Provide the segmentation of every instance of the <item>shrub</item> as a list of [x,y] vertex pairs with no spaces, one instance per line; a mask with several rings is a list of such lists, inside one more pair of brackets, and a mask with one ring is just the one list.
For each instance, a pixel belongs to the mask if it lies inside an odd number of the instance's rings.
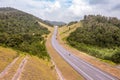
[[116,63],[120,63],[120,50],[116,52],[112,55],[111,60]]

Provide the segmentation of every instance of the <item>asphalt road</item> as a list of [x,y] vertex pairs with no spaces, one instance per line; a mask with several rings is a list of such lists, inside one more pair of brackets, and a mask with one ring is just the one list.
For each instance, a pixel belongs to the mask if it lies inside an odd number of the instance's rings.
[[52,45],[62,58],[68,63],[80,74],[87,80],[119,80],[119,79],[111,75],[110,74],[103,71],[93,66],[87,62],[79,58],[73,54],[62,47],[58,42],[56,37],[57,33],[57,28],[59,27],[55,26],[54,34],[53,34],[52,38],[51,42],[52,40]]

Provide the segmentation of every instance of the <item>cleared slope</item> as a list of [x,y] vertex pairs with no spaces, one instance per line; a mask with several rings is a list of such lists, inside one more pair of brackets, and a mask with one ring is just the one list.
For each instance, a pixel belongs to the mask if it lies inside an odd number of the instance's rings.
[[80,22],[73,24],[68,26],[68,25],[63,26],[58,29],[60,36],[63,40],[67,38],[70,34],[71,32],[75,31],[78,27],[82,25],[81,22]]

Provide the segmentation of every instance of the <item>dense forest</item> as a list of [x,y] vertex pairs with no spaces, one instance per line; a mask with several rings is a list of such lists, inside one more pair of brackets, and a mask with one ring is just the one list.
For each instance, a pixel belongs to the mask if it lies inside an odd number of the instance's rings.
[[72,32],[68,38],[67,39],[67,40],[71,46],[72,46],[80,50],[87,52],[89,54],[99,58],[104,59],[110,60],[116,63],[120,63],[120,20],[114,17],[107,17],[99,15],[87,15],[89,16],[84,16],[84,18],[81,22],[82,24],[83,25],[75,30],[77,31]]
[[45,45],[45,41],[43,37],[41,36],[49,33],[48,29],[44,27],[39,24],[38,25],[38,21],[42,21],[42,20],[30,14],[23,12],[19,10],[7,7],[8,8],[0,8],[0,45],[6,47],[11,47],[18,50],[25,52],[27,52],[33,55],[36,55],[42,58],[48,57],[49,59],[49,55],[47,53]]

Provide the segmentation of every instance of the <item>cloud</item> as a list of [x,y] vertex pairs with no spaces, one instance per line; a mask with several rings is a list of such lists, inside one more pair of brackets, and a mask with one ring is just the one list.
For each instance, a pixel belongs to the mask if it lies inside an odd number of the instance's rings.
[[92,5],[104,4],[108,4],[109,0],[88,0],[88,3]]
[[120,10],[120,1],[110,0],[0,0],[0,7],[13,7],[18,9],[21,10],[25,11],[34,15],[43,19],[47,20],[58,21],[62,21],[69,22],[74,20],[78,20],[82,19],[84,15],[89,14],[99,14],[107,16],[114,16],[120,18],[120,14],[119,16]]
[[69,8],[69,9],[75,16],[79,16],[90,12],[92,11],[92,7],[88,4],[82,0],[73,0],[73,2],[71,3],[73,3]]
[[120,4],[118,4],[114,6],[111,10],[119,10],[120,12]]

